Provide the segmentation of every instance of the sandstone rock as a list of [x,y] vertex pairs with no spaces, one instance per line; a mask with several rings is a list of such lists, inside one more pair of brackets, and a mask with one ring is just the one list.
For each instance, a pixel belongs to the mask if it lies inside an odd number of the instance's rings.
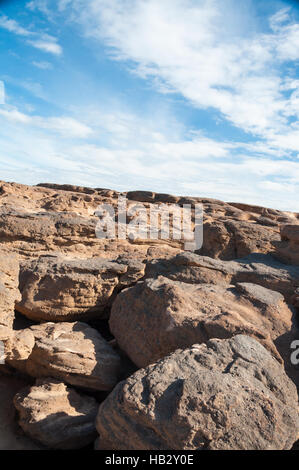
[[122,258],[120,262],[112,262],[102,258],[82,259],[72,259],[61,256],[41,256],[36,260],[25,261],[21,263],[20,280],[20,288],[22,295],[22,300],[15,305],[17,310],[31,319],[38,321],[65,321],[86,320],[93,318],[100,318],[106,316],[106,309],[111,303],[116,293],[122,288],[133,284],[144,275],[144,265],[138,261]]
[[195,253],[181,253],[174,257],[166,260],[153,260],[148,263],[146,269],[146,277],[155,277],[162,275],[173,280],[177,280],[188,283],[208,283],[225,285],[232,284],[239,282],[247,282],[257,284],[269,289],[278,291],[284,295],[285,299],[289,302],[293,296],[296,289],[299,285],[299,267],[295,266],[289,266],[281,263],[269,255],[258,254],[249,256],[243,259],[232,261],[224,261],[194,254]]
[[243,335],[239,335],[229,340],[210,340],[206,345],[194,345],[189,349],[177,351],[157,363],[138,371],[125,381],[120,383],[100,406],[96,424],[100,436],[96,445],[96,449],[115,450],[203,450],[277,450],[290,449],[296,440],[299,427],[296,388],[285,374],[280,364],[254,339]]
[[19,424],[25,433],[31,438],[49,448],[56,449],[79,449],[93,442],[96,436],[95,421],[98,409],[98,405],[95,399],[78,393],[74,390],[68,387],[62,382],[50,378],[48,379],[38,380],[35,386],[25,388],[18,392],[14,398],[14,404],[19,413]]
[[5,327],[12,328],[14,319],[15,302],[20,300],[20,293],[18,289],[19,263],[17,259],[14,254],[8,255],[0,253],[0,325]]
[[51,377],[59,379],[69,384],[91,390],[111,390],[119,380],[121,358],[96,330],[81,322],[69,323],[63,323],[58,324],[48,323],[32,326],[30,329],[33,333],[35,337],[35,345],[30,356],[26,362],[26,372],[33,377],[40,378],[47,377]]
[[[161,276],[156,279],[149,279],[121,292],[113,304],[109,323],[111,331],[120,346],[137,366],[143,367],[160,359],[178,348],[188,347],[195,343],[202,343],[211,338],[228,338],[237,334],[245,334],[257,338],[277,359],[281,360],[274,343],[285,360],[289,362],[291,342],[299,333],[292,321],[294,314],[285,303],[282,294],[253,284],[241,283],[236,286],[224,286],[208,284],[189,284],[171,280]],[[287,368],[293,369],[290,363]]]
[[16,331],[5,327],[0,327],[0,340],[4,345],[5,362],[9,363],[15,361],[23,361],[27,359],[31,353],[35,343],[33,332],[27,329],[23,330]]
[[226,217],[224,220],[216,220],[204,222],[203,231],[203,246],[199,254],[211,257],[226,260],[230,260],[247,256],[251,253],[271,253],[274,249],[273,242],[280,240],[277,224],[273,223],[274,227],[265,227],[264,224],[256,224],[249,221],[228,220]]
[[18,429],[17,423],[15,417],[16,411],[13,404],[14,395],[23,388],[28,385],[25,381],[14,377],[6,377],[0,375],[0,398],[1,396],[0,405],[0,450],[42,450],[42,446],[34,442],[29,438],[23,435],[22,431]]
[[288,264],[299,265],[299,225],[284,225],[281,229],[281,242],[276,243],[276,249],[275,256],[283,262]]

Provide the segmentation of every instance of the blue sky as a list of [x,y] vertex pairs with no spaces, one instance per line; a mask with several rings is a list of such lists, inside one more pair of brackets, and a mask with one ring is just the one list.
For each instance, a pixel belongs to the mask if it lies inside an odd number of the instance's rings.
[[299,211],[299,1],[245,0],[160,0],[4,0],[0,2],[0,80],[5,90],[5,98],[0,105],[0,179],[28,184],[43,182],[67,183],[124,190],[141,189],[185,195],[194,195],[255,204],[287,210]]

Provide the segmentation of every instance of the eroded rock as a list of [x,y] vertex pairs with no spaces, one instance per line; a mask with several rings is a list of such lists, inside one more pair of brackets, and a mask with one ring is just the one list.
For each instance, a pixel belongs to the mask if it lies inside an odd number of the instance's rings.
[[110,305],[116,293],[122,288],[133,284],[144,275],[144,265],[136,260],[123,258],[121,262],[114,262],[99,258],[85,259],[73,259],[62,256],[48,255],[35,260],[25,261],[21,264],[20,281],[20,288],[23,298],[16,305],[17,310],[31,319],[38,321],[65,321],[86,320],[105,317],[107,314],[105,309]]
[[115,450],[200,450],[204,449],[219,450],[277,450],[290,449],[297,438],[299,425],[296,388],[285,374],[281,366],[262,345],[252,338],[241,335],[228,340],[211,340],[206,344],[196,345],[184,350],[178,350],[159,362],[137,372],[125,381],[120,383],[100,406],[96,425],[100,436],[96,445],[96,449]]
[[14,398],[14,404],[19,414],[19,424],[25,433],[31,438],[49,448],[56,449],[79,449],[93,442],[96,436],[95,421],[98,409],[98,404],[94,398],[80,394],[65,385],[64,383],[54,379],[49,378],[45,379],[37,380],[36,385],[21,390]]
[[58,324],[52,323],[47,323],[33,326],[29,329],[33,332],[35,339],[35,344],[31,354],[27,360],[25,366],[25,371],[30,375],[37,378],[50,377],[56,378],[62,380],[66,383],[90,390],[110,390],[117,384],[120,373],[121,361],[120,357],[96,330],[81,322],[69,323],[62,322]]

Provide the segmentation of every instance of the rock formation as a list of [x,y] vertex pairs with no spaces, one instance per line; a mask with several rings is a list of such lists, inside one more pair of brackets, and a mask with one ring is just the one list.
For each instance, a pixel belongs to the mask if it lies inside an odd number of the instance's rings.
[[[107,189],[51,184],[31,186],[0,181],[0,449],[77,449],[95,446],[99,449],[290,449],[299,437],[298,414],[299,365],[293,350],[299,341],[299,214],[243,204],[199,197],[177,196],[146,191],[119,192]],[[149,236],[152,225],[151,217],[146,216],[144,230],[135,232],[131,226],[141,202],[146,210],[171,212],[174,204],[180,209],[187,204],[192,205],[191,230],[196,226],[194,204],[201,204],[203,211],[203,245],[194,252],[184,251],[190,232],[181,238],[168,236],[162,217],[155,229],[158,239]],[[104,220],[107,204],[112,211],[116,225],[116,236],[127,231],[127,236],[99,237],[98,223]],[[173,235],[181,224],[170,216],[170,231]],[[121,205],[118,198],[126,198],[126,210]]]

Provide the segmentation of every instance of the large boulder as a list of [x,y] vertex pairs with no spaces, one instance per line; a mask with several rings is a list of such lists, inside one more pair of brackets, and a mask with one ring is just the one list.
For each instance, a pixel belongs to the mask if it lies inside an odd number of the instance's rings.
[[133,284],[144,275],[144,265],[140,262],[130,259],[123,259],[119,262],[113,262],[102,258],[82,259],[73,259],[58,255],[49,255],[21,263],[20,280],[20,288],[22,295],[21,301],[17,303],[16,309],[29,318],[38,321],[64,321],[87,320],[94,318],[101,318],[107,314],[107,309],[118,290]]
[[290,449],[297,438],[299,427],[296,388],[285,374],[281,366],[262,345],[252,338],[239,335],[229,340],[210,340],[207,344],[195,345],[185,350],[179,350],[155,364],[140,370],[118,385],[100,406],[96,424],[100,436],[96,445],[96,449],[115,450],[279,450]]
[[113,305],[109,322],[111,331],[120,346],[139,367],[143,367],[158,360],[178,348],[188,347],[195,343],[202,343],[211,338],[228,338],[237,334],[245,334],[256,338],[279,360],[281,355],[287,363],[288,369],[294,370],[289,361],[291,341],[299,334],[293,321],[294,313],[286,304],[283,296],[279,293],[254,284],[246,283],[239,283],[235,286],[229,286],[209,284],[191,284],[175,281],[161,276],[156,279],[147,279],[133,287],[120,292]]
[[[86,324],[80,322],[68,323],[47,323],[30,327],[35,337],[35,344],[31,354],[25,363],[25,371],[23,362],[20,369],[35,378],[50,377],[57,378],[69,384],[91,390],[110,390],[117,384],[121,371],[121,359],[117,352],[107,343],[97,331]],[[13,366],[18,367],[17,361]]]
[[19,414],[19,424],[25,433],[31,438],[49,448],[56,449],[78,449],[86,446],[94,441],[96,436],[95,420],[98,409],[98,404],[94,398],[80,394],[65,385],[64,383],[54,379],[43,379],[37,381],[35,386],[29,386],[18,392],[14,398],[14,404]]

